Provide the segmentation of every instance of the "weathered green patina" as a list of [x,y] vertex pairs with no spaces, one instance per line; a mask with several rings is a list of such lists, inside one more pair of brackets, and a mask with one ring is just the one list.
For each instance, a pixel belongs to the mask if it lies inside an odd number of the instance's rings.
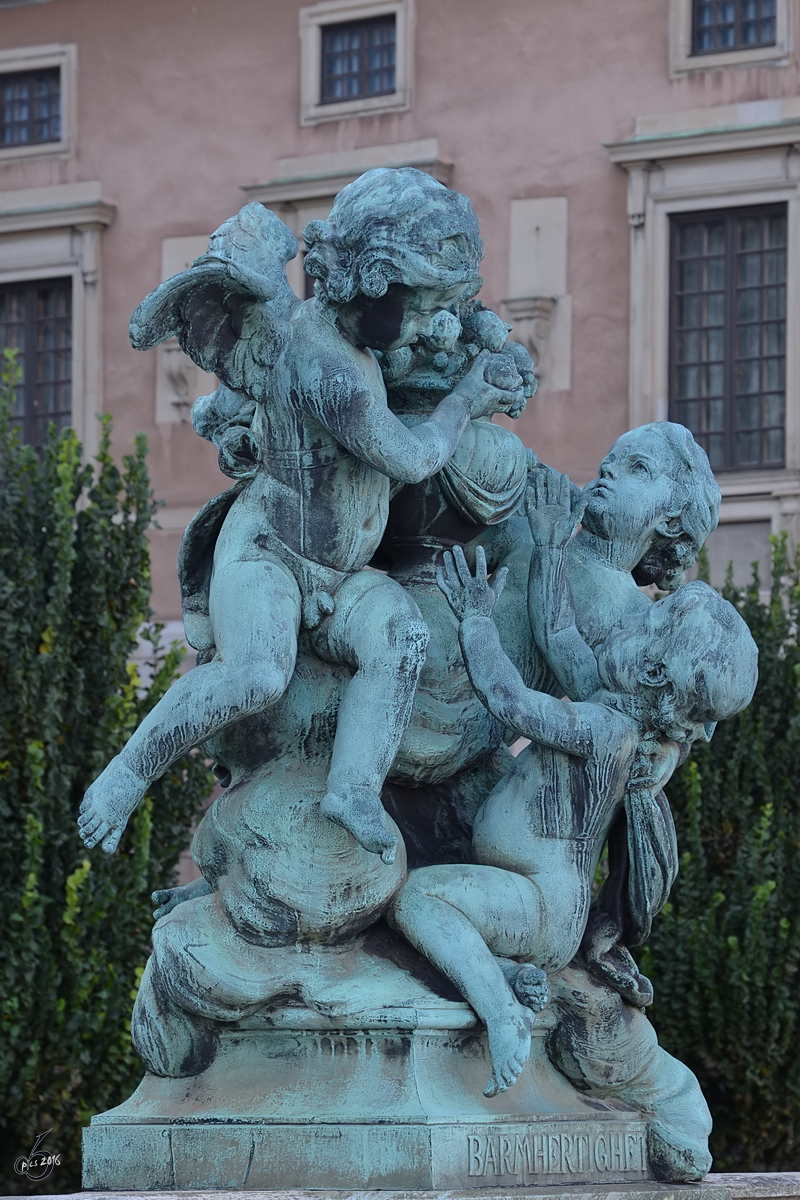
[[[196,744],[213,756],[224,790],[199,825],[192,848],[202,879],[158,895],[152,953],[133,1012],[132,1035],[149,1073],[131,1101],[95,1119],[85,1137],[87,1187],[422,1187],[701,1178],[708,1169],[709,1114],[693,1075],[659,1048],[644,1011],[653,994],[627,949],[645,940],[677,871],[674,829],[662,786],[694,742],[748,703],[756,680],[756,649],[735,610],[704,585],[681,580],[717,519],[720,496],[704,454],[684,428],[662,422],[621,437],[582,494],[490,417],[519,414],[536,387],[529,356],[476,298],[481,244],[470,202],[419,171],[372,171],[339,193],[330,217],[304,231],[316,297],[302,303],[289,291],[284,269],[298,245],[275,215],[250,204],[212,236],[207,255],[150,295],[133,316],[131,340],[144,350],[171,336],[222,385],[192,409],[195,429],[214,443],[234,486],[200,512],[186,531],[179,564],[187,639],[198,651],[198,666],[174,685],[86,795],[79,824],[85,844],[111,851],[150,781]],[[609,878],[594,901],[591,886],[604,845],[609,844]],[[638,585],[656,582],[671,593],[654,604]],[[506,747],[521,734],[531,743],[515,760]]]

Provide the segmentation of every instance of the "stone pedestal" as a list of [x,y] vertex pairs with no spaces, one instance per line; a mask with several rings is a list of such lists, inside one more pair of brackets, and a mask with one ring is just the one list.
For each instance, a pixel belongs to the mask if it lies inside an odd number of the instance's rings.
[[336,1030],[334,1022],[306,1009],[273,1010],[267,1020],[243,1022],[223,1035],[219,1054],[210,1069],[188,1080],[147,1076],[128,1102],[94,1118],[84,1135],[84,1188],[95,1190],[285,1189],[290,1188],[359,1189],[363,1188],[436,1189],[637,1182],[649,1179],[646,1128],[642,1115],[617,1102],[585,1099],[551,1066],[543,1046],[550,1019],[538,1020],[530,1061],[514,1088],[489,1100],[481,1094],[491,1074],[485,1034],[466,1005],[443,1001],[438,1008],[408,1008],[380,1013],[384,1025]]

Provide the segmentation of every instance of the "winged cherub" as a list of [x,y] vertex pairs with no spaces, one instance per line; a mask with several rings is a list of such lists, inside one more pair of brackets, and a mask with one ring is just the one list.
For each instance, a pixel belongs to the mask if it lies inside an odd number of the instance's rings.
[[315,298],[300,303],[288,286],[284,265],[297,253],[297,242],[282,221],[259,204],[249,204],[211,237],[208,253],[146,298],[132,317],[131,340],[145,350],[174,335],[194,361],[223,380],[222,399],[238,392],[254,409],[251,428],[232,422],[235,444],[223,447],[240,465],[247,481],[200,512],[186,536],[190,544],[198,523],[219,521],[204,603],[183,605],[187,638],[201,653],[199,666],[175,682],[88,791],[82,804],[78,828],[86,844],[114,852],[128,819],[149,785],[179,757],[240,717],[265,710],[283,694],[292,675],[301,627],[321,659],[348,664],[354,672],[340,707],[322,812],[389,863],[397,845],[380,800],[381,787],[405,729],[426,652],[428,630],[414,601],[397,582],[366,567],[384,535],[392,482],[415,483],[436,473],[449,460],[471,418],[523,404],[523,383],[511,360],[483,351],[465,376],[426,419],[409,428],[390,411],[375,351],[393,351],[429,336],[454,345],[461,328],[450,307],[478,290],[482,244],[470,202],[425,174],[409,169],[370,171],[339,193],[328,220],[307,225],[305,269],[315,280]]

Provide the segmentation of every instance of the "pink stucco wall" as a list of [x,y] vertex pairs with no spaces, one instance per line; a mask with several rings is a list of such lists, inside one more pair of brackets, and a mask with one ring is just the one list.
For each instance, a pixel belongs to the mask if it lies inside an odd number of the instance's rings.
[[[438,136],[441,156],[455,163],[451,185],[470,196],[480,221],[486,248],[484,300],[492,305],[506,295],[510,200],[564,194],[569,200],[568,289],[573,298],[572,389],[536,399],[517,428],[543,459],[585,480],[627,420],[629,242],[625,173],[610,163],[602,143],[632,135],[636,115],[797,94],[798,65],[712,71],[671,81],[668,68],[668,0],[416,0],[414,104],[410,112],[299,127],[299,0],[141,0],[53,0],[0,10],[0,49],[51,43],[78,43],[77,154],[68,160],[42,160],[0,166],[0,190],[95,179],[118,208],[115,223],[102,237],[104,405],[114,415],[116,448],[128,449],[136,429],[148,433],[155,491],[170,506],[198,505],[227,484],[216,468],[214,451],[187,426],[154,424],[155,355],[136,354],[127,343],[128,317],[139,300],[159,282],[163,237],[207,233],[245,202],[240,186],[270,180],[275,158]],[[174,563],[179,534],[162,532],[154,538],[155,607],[163,618],[179,615]]]

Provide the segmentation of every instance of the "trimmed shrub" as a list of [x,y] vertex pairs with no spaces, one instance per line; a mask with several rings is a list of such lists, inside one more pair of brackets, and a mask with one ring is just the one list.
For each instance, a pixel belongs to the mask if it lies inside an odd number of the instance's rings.
[[[110,423],[104,418],[100,448],[93,465],[84,465],[74,431],[52,432],[41,452],[21,443],[10,415],[16,368],[13,353],[6,351],[0,422],[0,907],[4,929],[0,941],[0,1132],[3,1192],[72,1191],[80,1189],[80,1130],[92,1114],[122,1102],[141,1078],[143,1068],[130,1042],[130,1012],[148,952],[152,923],[150,891],[170,885],[192,821],[211,790],[212,778],[201,755],[191,754],[155,783],[134,816],[115,856],[86,850],[77,835],[76,817],[85,790],[176,676],[183,652],[175,646],[165,652],[159,646],[160,627],[151,623],[147,529],[156,511],[146,470],[144,437],[119,470],[110,454]],[[40,1151],[61,1153],[61,1165],[39,1186],[13,1171],[14,1159],[29,1153],[37,1136],[51,1130]],[[143,627],[152,652],[146,687],[131,659]]]
[[747,589],[735,589],[730,572],[724,593],[746,620],[760,649],[759,682],[752,705],[739,716],[719,726],[710,744],[699,745],[667,788],[678,832],[682,866],[669,902],[655,922],[651,939],[640,955],[642,970],[653,979],[656,1000],[651,1013],[663,1046],[695,1070],[713,1113],[715,1170],[796,1170],[800,1168],[800,721],[800,648],[796,637],[800,612],[800,558],[789,559],[785,537],[773,540],[773,581],[769,603],[762,602],[757,571]]

